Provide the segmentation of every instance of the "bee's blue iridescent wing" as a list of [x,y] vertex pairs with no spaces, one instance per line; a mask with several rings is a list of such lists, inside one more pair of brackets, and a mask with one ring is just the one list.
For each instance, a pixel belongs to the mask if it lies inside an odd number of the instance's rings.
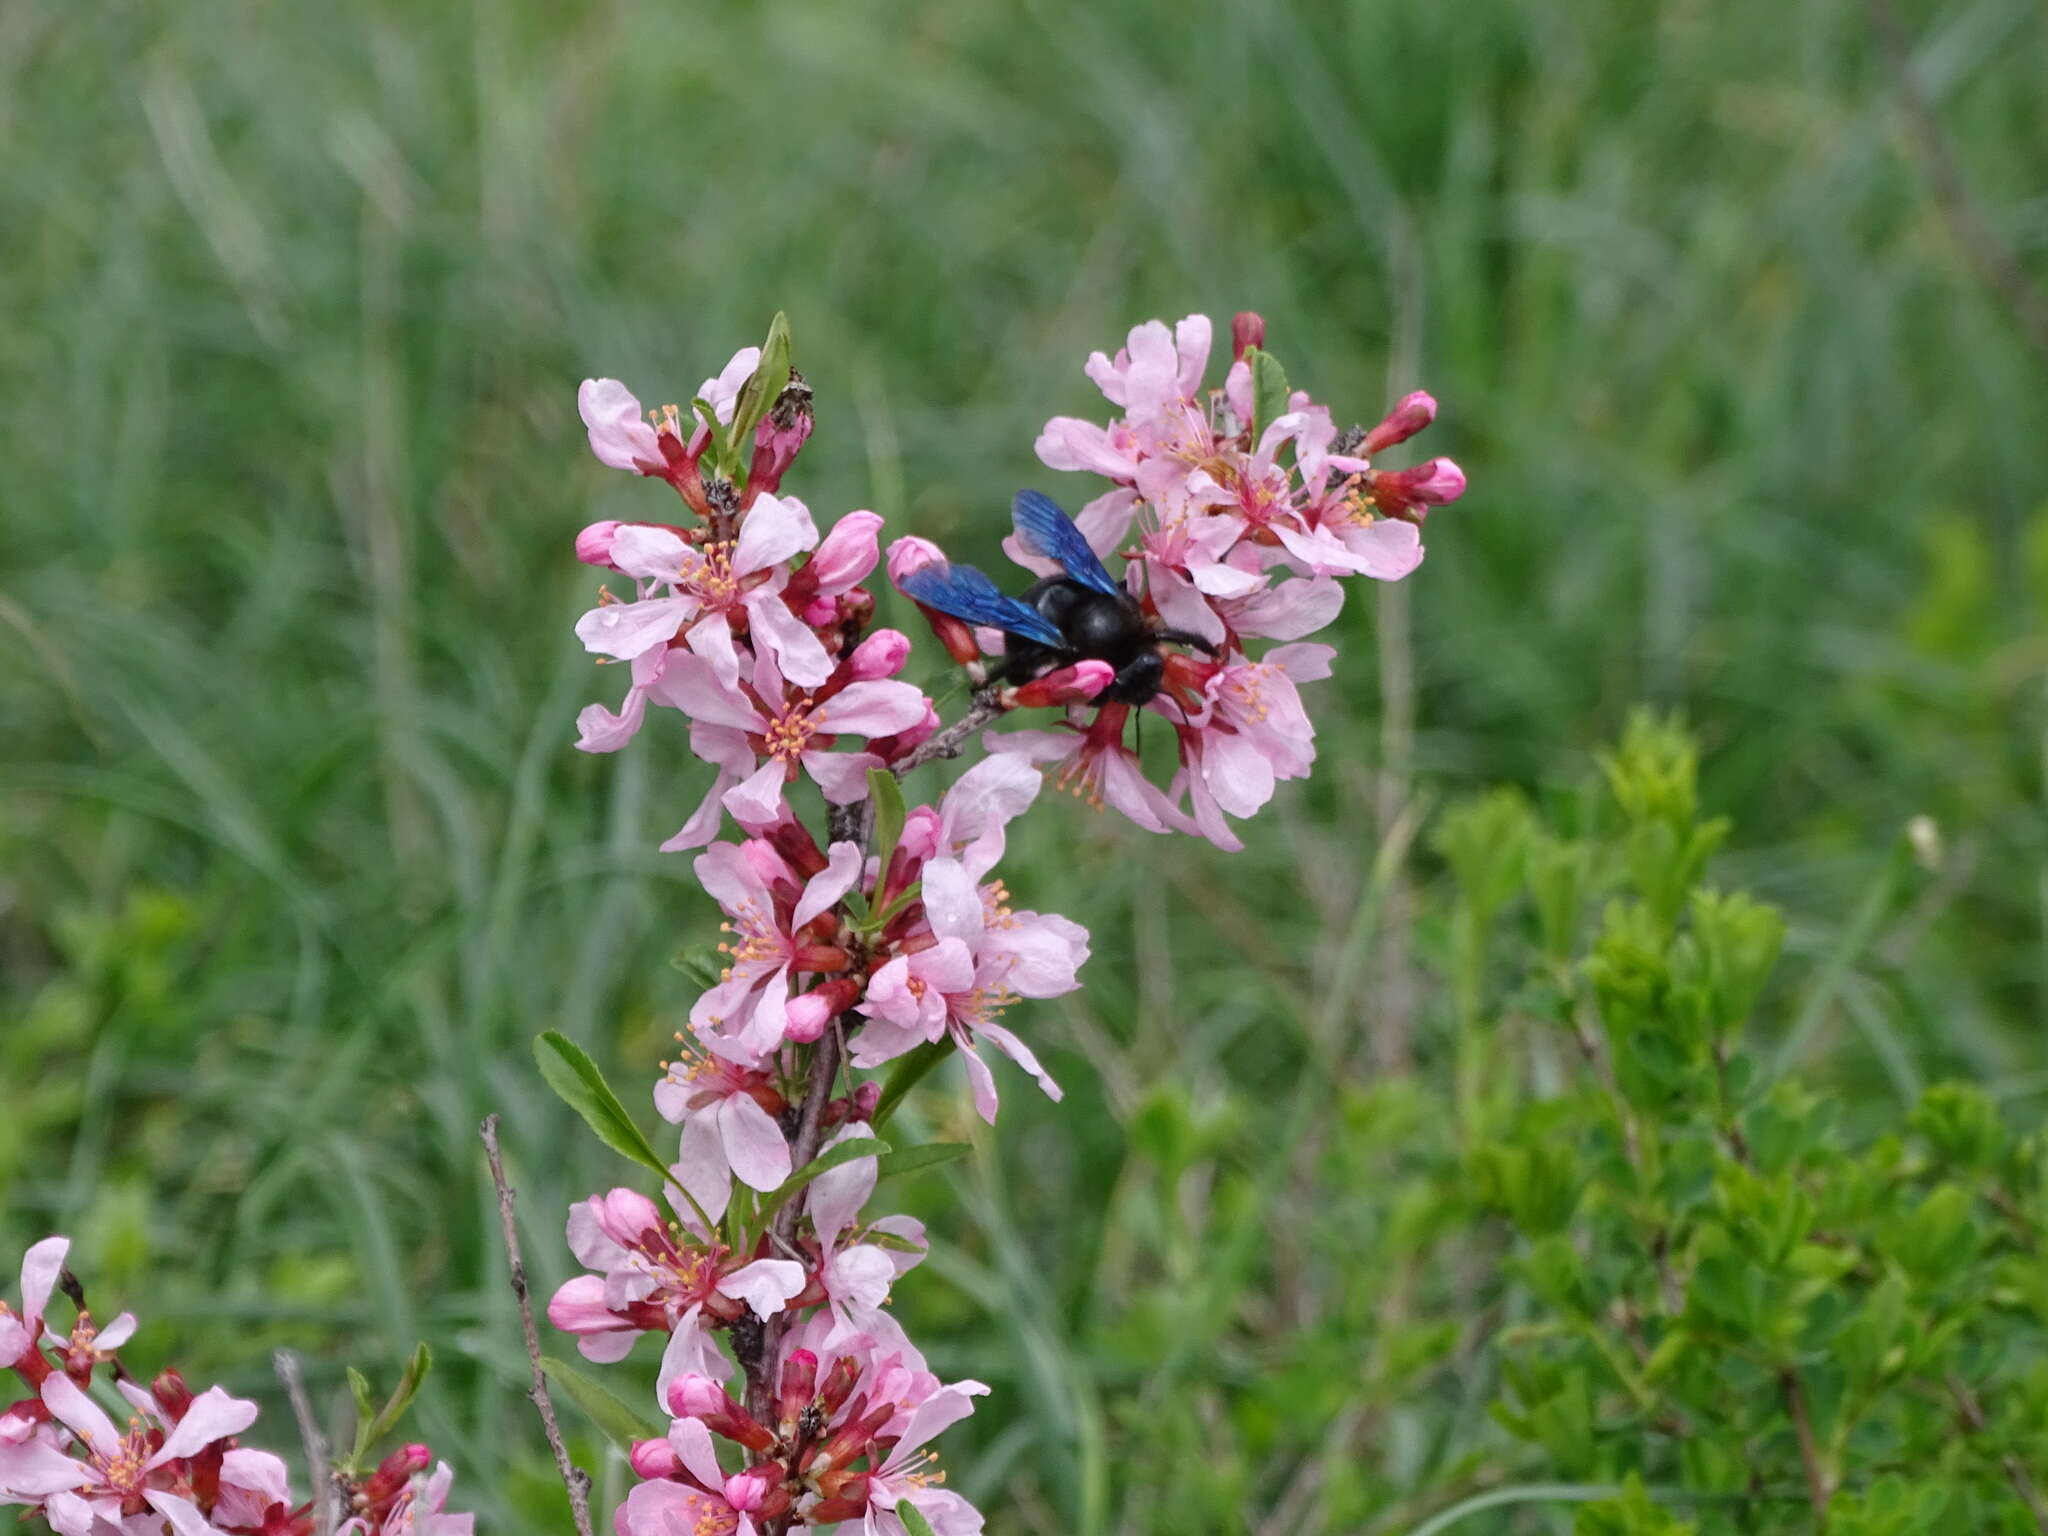
[[919,603],[972,624],[991,626],[1053,648],[1065,649],[1065,641],[1058,629],[1038,611],[1001,591],[989,577],[975,567],[934,562],[906,574],[899,583],[902,590]]
[[1104,595],[1121,598],[1127,594],[1105,568],[1075,524],[1059,506],[1041,492],[1026,489],[1018,492],[1013,501],[1013,522],[1019,541],[1027,552],[1056,561],[1069,578]]

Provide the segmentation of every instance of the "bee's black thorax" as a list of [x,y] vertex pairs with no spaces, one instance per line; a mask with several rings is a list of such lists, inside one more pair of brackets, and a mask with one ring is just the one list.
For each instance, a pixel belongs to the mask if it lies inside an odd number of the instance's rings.
[[1119,680],[1102,696],[1105,702],[1144,703],[1157,693],[1164,668],[1156,637],[1137,600],[1129,595],[1110,596],[1063,575],[1041,579],[1020,596],[1061,632],[1065,645],[1055,648],[1014,635],[1007,637],[1005,656],[1012,678],[1031,678],[1051,666],[1068,665],[1081,660],[1104,660],[1117,670]]

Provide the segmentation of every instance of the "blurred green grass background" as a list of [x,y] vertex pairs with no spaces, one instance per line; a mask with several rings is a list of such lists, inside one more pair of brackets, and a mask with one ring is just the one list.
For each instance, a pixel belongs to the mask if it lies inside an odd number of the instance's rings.
[[[666,515],[660,494],[589,459],[573,404],[587,373],[676,400],[786,308],[821,419],[793,486],[825,520],[856,505],[989,558],[1014,486],[1084,494],[1031,458],[1045,416],[1103,410],[1078,364],[1142,318],[1256,307],[1296,381],[1360,421],[1416,385],[1445,402],[1429,446],[1465,463],[1474,491],[1430,523],[1430,560],[1400,592],[1353,592],[1319,710],[1318,778],[1286,789],[1234,858],[1057,804],[1029,820],[1007,876],[1019,899],[1076,915],[1097,935],[1085,993],[1016,1017],[1069,1090],[1055,1108],[1014,1075],[974,1170],[903,1192],[941,1240],[898,1304],[939,1368],[997,1388],[948,1458],[1004,1532],[1268,1529],[1315,1458],[1342,1454],[1410,1497],[1447,1474],[1443,1409],[1418,1402],[1359,1424],[1368,1371],[1351,1329],[1382,1233],[1351,1221],[1325,1145],[1372,1083],[1443,1062],[1428,859],[1408,836],[1447,796],[1499,781],[1562,792],[1638,700],[1682,708],[1704,739],[1706,801],[1739,823],[1721,874],[1788,907],[1791,990],[1846,952],[1853,973],[1799,1056],[1857,1105],[1942,1072],[1979,1078],[2015,1104],[2047,1091],[2048,391],[2029,345],[1935,200],[1868,12],[1854,0],[1261,3],[673,5],[9,3],[0,13],[0,1072],[0,1255],[62,1228],[95,1287],[146,1316],[136,1355],[269,1395],[269,1349],[300,1346],[324,1395],[350,1358],[384,1381],[422,1335],[441,1357],[418,1420],[493,1531],[561,1529],[502,1277],[474,1127],[500,1109],[539,1281],[566,1275],[558,1213],[621,1172],[539,1087],[527,1041],[550,1026],[582,1040],[635,1100],[688,996],[668,958],[712,921],[683,861],[653,852],[700,792],[676,730],[610,760],[571,751],[575,708],[616,694],[568,631],[594,587],[568,541],[591,518]],[[1963,0],[1906,14],[1913,69],[1995,241],[2048,272],[2047,21],[2032,0]],[[1946,855],[1851,952],[1841,946],[1909,816],[1936,821]],[[925,1100],[924,1129],[967,1130],[953,1091]]]

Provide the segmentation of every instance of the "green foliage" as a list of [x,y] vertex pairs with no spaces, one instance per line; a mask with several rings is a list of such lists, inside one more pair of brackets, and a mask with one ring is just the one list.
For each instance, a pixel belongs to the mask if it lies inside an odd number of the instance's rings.
[[[654,854],[704,788],[679,730],[603,764],[569,750],[576,708],[622,686],[568,635],[598,581],[566,548],[585,520],[661,516],[662,489],[590,462],[571,391],[590,374],[678,403],[781,308],[803,332],[819,427],[790,483],[821,522],[861,505],[994,570],[1010,489],[1080,490],[1031,454],[1043,416],[1107,412],[1077,364],[1141,317],[1259,308],[1294,381],[1364,423],[1410,386],[1444,402],[1423,450],[1458,456],[1474,490],[1428,524],[1429,560],[1396,602],[1351,583],[1332,680],[1305,687],[1319,758],[1227,856],[1051,801],[1014,828],[1003,872],[1020,900],[1085,922],[1095,939],[1083,993],[1012,1015],[1068,1093],[1056,1107],[1004,1068],[1001,1122],[983,1131],[943,1065],[887,1135],[980,1141],[976,1158],[897,1185],[935,1247],[896,1303],[939,1369],[995,1388],[944,1443],[953,1478],[1005,1533],[1290,1531],[1403,1536],[1469,1497],[1557,1478],[1485,1411],[1503,1391],[1498,1336],[1537,1305],[1517,1266],[1567,1257],[1590,1200],[1547,1238],[1518,1237],[1478,1157],[1534,1144],[1497,1130],[1544,1097],[1603,1202],[1625,1186],[1622,1126],[1548,1022],[1614,895],[1617,817],[1576,770],[1641,697],[1682,706],[1701,734],[1700,802],[1738,820],[1712,877],[1784,909],[1784,958],[1729,1066],[1756,1159],[1780,1169],[1823,1110],[1872,1211],[1894,1168],[1971,1193],[2035,1134],[2043,1101],[2041,659],[2048,651],[2048,447],[2038,362],[1928,201],[1859,0],[1187,6],[788,2],[775,10],[538,4],[104,7],[10,0],[0,50],[0,402],[0,1247],[70,1230],[101,1314],[138,1309],[137,1366],[175,1360],[288,1421],[267,1356],[301,1349],[317,1405],[346,1422],[345,1358],[389,1382],[422,1336],[438,1354],[407,1425],[453,1461],[494,1533],[568,1528],[531,1411],[475,1123],[499,1109],[536,1291],[567,1277],[560,1212],[621,1175],[529,1065],[536,1031],[576,1040],[667,1152],[643,1095],[699,983],[667,962],[716,932],[684,857]],[[1924,89],[1990,226],[2039,272],[2039,12],[2024,0],[1900,5]],[[1525,888],[1478,932],[1406,834],[1428,805],[1500,783],[1532,808]],[[1951,1079],[1989,1099],[2005,1140],[1973,1167],[1968,1135],[1897,1114]],[[1995,1440],[2041,1444],[2048,1387],[2019,1361],[1980,1406]],[[2048,1301],[1979,1198],[1968,1223],[2016,1320]],[[1568,1506],[1530,1501],[1480,1511],[1452,1533],[1568,1529]],[[1659,1143],[1663,1177],[1709,1199],[1713,1149]],[[1544,1282],[1586,1306],[1614,1282],[1574,1262]],[[1926,816],[1927,867],[1885,858],[1897,828]],[[1883,1482],[1836,1499],[1836,1522],[1882,1512]],[[1522,1209],[1549,1220],[1535,1157]],[[2038,1209],[2039,1160],[2007,1192]]]
[[[1674,727],[1639,718],[1604,767],[1620,818],[1590,858],[1607,876],[1580,896],[1588,914],[1577,945],[1566,947],[1548,860],[1531,880],[1525,982],[1503,984],[1530,1011],[1489,1012],[1486,1054],[1565,1066],[1549,1092],[1487,1095],[1469,1131],[1477,1195],[1512,1232],[1506,1270],[1527,1292],[1500,1338],[1504,1389],[1493,1414],[1558,1474],[1741,1496],[1672,1527],[1641,1496],[1580,1512],[1581,1530],[1809,1530],[1825,1511],[1829,1530],[1925,1529],[1928,1510],[1962,1511],[1968,1529],[1992,1529],[2028,1519],[2027,1492],[2048,1483],[2048,1453],[2004,1429],[2044,1367],[2048,1316],[2011,1291],[2010,1276],[2036,1269],[2043,1224],[2039,1133],[2013,1138],[1983,1091],[1960,1083],[1931,1087],[1908,1112],[1851,1131],[1827,1100],[1793,1078],[1772,1081],[1752,1065],[1784,924],[1766,905],[1696,884],[1726,824],[1699,822],[1690,745]],[[1476,910],[1503,905],[1493,871],[1451,854],[1451,872]]]

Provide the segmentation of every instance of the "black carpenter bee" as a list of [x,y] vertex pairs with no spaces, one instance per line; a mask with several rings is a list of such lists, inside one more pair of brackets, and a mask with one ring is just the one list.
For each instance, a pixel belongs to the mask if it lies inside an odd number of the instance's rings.
[[1112,577],[1068,515],[1046,495],[1024,489],[1013,498],[1013,523],[1025,551],[1057,562],[1065,574],[1042,578],[1016,598],[1002,592],[986,574],[971,566],[934,563],[911,572],[900,582],[903,591],[921,604],[969,623],[999,628],[1007,636],[1000,678],[1017,684],[1083,660],[1103,660],[1115,669],[1115,679],[1096,702],[1143,705],[1160,693],[1165,673],[1164,643],[1193,646],[1213,655],[1216,647],[1200,637],[1163,627],[1147,615],[1139,600]]

